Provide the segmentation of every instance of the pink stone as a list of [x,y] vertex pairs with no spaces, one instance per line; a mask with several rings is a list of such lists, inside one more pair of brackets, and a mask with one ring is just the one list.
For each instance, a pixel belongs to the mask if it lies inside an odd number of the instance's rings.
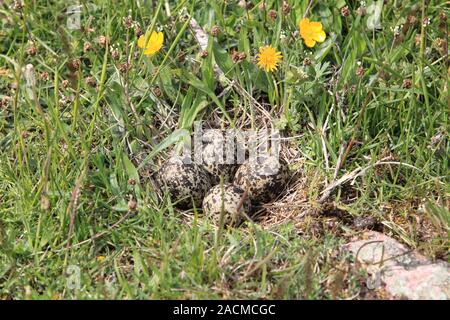
[[450,298],[450,267],[448,263],[444,261],[440,261],[434,262],[415,251],[409,249],[405,246],[397,241],[381,233],[373,231],[368,231],[361,237],[366,240],[358,239],[345,245],[344,249],[353,253],[357,259],[368,272],[371,277],[368,281],[368,288],[373,289],[383,284],[387,292],[396,298],[446,300]]

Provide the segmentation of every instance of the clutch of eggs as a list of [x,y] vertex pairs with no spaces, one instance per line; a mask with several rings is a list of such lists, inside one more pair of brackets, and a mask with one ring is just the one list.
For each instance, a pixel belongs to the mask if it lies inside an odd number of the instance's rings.
[[[204,197],[211,187],[219,183],[222,176],[224,182],[228,182],[232,181],[237,168],[234,159],[231,159],[230,164],[225,163],[230,156],[227,157],[227,153],[233,155],[233,150],[229,150],[225,147],[224,138],[221,131],[215,130],[208,130],[202,137],[203,142],[201,151],[202,163],[195,163],[195,157],[189,160],[180,156],[173,156],[164,162],[157,174],[156,180],[161,188],[167,187],[172,199],[178,207],[189,209],[194,203],[197,208],[201,206]],[[221,148],[222,152],[218,152]]]
[[161,188],[167,188],[173,202],[179,207],[189,209],[194,205],[199,208],[202,204],[205,215],[213,217],[216,222],[223,209],[225,216],[225,224],[237,222],[241,211],[250,212],[250,203],[255,204],[266,203],[274,199],[284,187],[287,180],[287,164],[277,157],[269,155],[262,155],[248,160],[238,167],[235,160],[234,150],[229,150],[226,145],[221,131],[208,131],[203,136],[203,142],[201,152],[203,163],[199,164],[178,156],[173,156],[163,164],[157,174],[156,180]]
[[219,224],[221,215],[223,214],[223,221],[224,225],[238,225],[242,220],[243,216],[243,212],[248,214],[250,211],[250,202],[244,191],[240,188],[231,184],[219,184],[212,188],[205,197],[203,203],[203,210],[206,216],[210,217],[216,224]]
[[208,131],[203,135],[202,159],[204,169],[210,174],[212,183],[216,184],[220,183],[222,177],[224,182],[231,182],[237,169],[236,159],[234,150],[230,150],[225,144],[225,140],[221,132],[216,130]]
[[181,157],[173,156],[163,163],[163,164],[157,173],[156,180],[161,188],[167,188],[167,189],[171,196],[171,200],[176,203],[176,205],[182,208],[191,208],[193,203],[197,207],[201,206],[204,197],[207,191],[211,189],[212,185],[209,173],[202,167]]
[[240,166],[235,175],[234,184],[243,190],[247,190],[250,199],[252,203],[257,204],[266,203],[272,200],[283,190],[288,178],[288,168],[286,163],[278,157],[271,155],[263,155],[249,159]]

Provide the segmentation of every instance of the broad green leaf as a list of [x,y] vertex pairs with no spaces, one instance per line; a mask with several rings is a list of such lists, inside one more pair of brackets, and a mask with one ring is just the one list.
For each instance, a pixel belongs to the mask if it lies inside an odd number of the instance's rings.
[[188,130],[184,129],[177,129],[170,135],[154,148],[150,154],[146,157],[138,167],[137,170],[139,170],[143,167],[159,153],[165,149],[185,138],[189,137],[190,135]]
[[[213,55],[209,54],[206,58],[203,59],[201,67],[203,79],[203,81],[210,90],[213,91],[215,90],[215,82],[213,64]],[[213,37],[210,36],[208,40],[207,52],[212,52],[213,41],[214,43]]]
[[214,40],[213,47],[213,52],[215,61],[221,70],[227,75],[234,67],[234,65],[232,61],[228,52],[224,49],[216,42]]
[[194,101],[191,105],[189,109],[188,108],[184,114],[182,125],[182,128],[187,129],[189,130],[192,126],[197,117],[201,110],[203,110],[208,104],[207,100],[206,100],[204,95],[197,95],[197,96]]
[[231,118],[223,105],[212,90],[209,89],[205,84],[192,74],[186,74],[184,78],[181,79],[183,80],[192,86],[209,96],[213,101],[219,108],[232,126],[234,125],[233,121]]
[[329,52],[333,46],[333,44],[336,40],[336,35],[334,34],[333,34],[327,38],[324,43],[320,44],[319,50],[315,53],[314,58],[316,61],[321,62],[326,56]]
[[125,153],[123,153],[123,163],[125,167],[126,173],[127,171],[128,178],[132,179],[136,181],[136,184],[134,185],[136,194],[139,194],[140,192],[140,183],[138,171],[134,165]]

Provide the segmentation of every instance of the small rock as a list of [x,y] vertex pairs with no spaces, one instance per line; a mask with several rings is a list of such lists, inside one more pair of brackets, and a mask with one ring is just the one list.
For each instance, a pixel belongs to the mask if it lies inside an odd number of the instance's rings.
[[397,241],[381,233],[373,231],[370,231],[363,234],[362,239],[357,239],[345,245],[344,249],[352,252],[371,276],[368,282],[368,289],[374,289],[384,284],[387,292],[391,295],[397,298],[405,298],[415,300],[419,299],[432,300],[446,300],[450,298],[450,265],[444,261],[433,262],[417,252],[409,249],[405,246]]

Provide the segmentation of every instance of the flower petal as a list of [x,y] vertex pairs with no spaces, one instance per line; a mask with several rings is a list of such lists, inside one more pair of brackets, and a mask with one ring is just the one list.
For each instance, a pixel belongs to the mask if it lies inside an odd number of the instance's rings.
[[139,48],[144,48],[145,44],[145,36],[141,35],[139,38],[137,43]]
[[149,50],[145,50],[144,53],[145,55],[150,56],[154,55],[155,51],[151,49]]
[[306,40],[305,38],[305,42],[306,46],[310,47],[310,48],[314,47],[314,46],[316,43],[316,41],[311,38],[307,38]]
[[326,35],[324,31],[320,31],[322,32],[315,33],[313,37],[313,41],[314,40],[318,42],[322,42],[325,41],[326,37]]
[[[151,36],[149,31],[146,31],[145,35],[140,36],[138,40],[138,46],[141,48],[145,48],[151,41]],[[147,43],[146,41],[147,39]]]
[[[152,33],[146,32],[145,36],[141,36],[138,40],[138,45],[139,47],[144,49],[144,54],[148,56],[150,56],[154,54],[160,50],[163,44],[164,38],[164,36],[162,32],[157,32],[153,31]],[[146,38],[147,39],[147,43],[145,43]]]
[[153,31],[150,37],[148,45],[149,44],[153,44],[151,45],[155,44],[158,38],[158,34],[157,33]]
[[157,37],[157,42],[160,47],[162,47],[162,45],[164,41],[164,34],[162,32],[158,32]]
[[313,32],[319,32],[323,30],[323,27],[321,23],[319,22],[310,22],[309,27]]
[[299,25],[299,29],[302,29],[307,28],[310,22],[311,21],[307,18],[302,18],[304,19],[301,19],[298,25]]

